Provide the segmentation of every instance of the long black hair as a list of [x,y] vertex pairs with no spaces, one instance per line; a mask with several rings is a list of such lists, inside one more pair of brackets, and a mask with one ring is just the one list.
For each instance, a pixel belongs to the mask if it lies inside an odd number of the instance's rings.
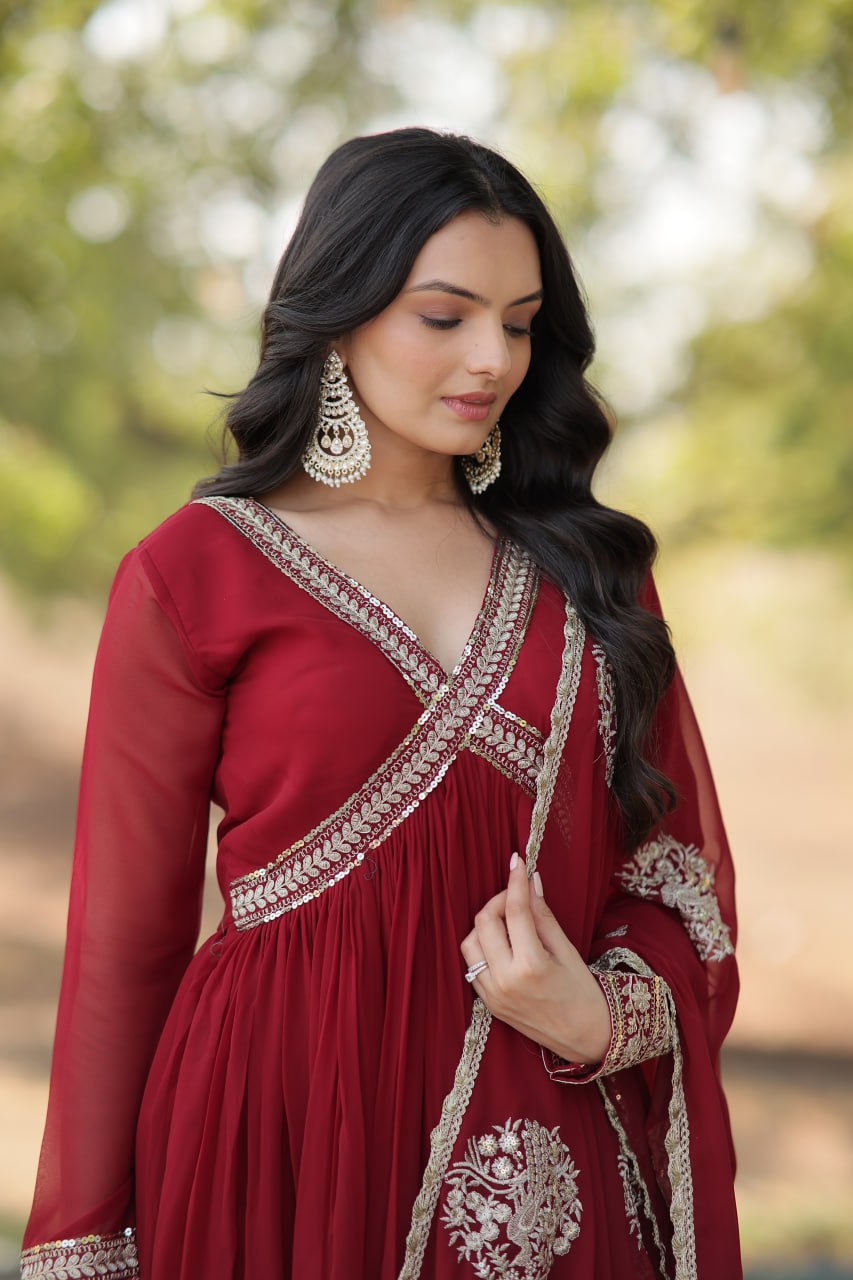
[[473,495],[458,472],[459,490],[471,509],[526,550],[549,578],[567,593],[612,665],[618,711],[613,786],[629,847],[643,839],[675,799],[673,786],[655,765],[650,734],[656,706],[673,675],[674,657],[666,625],[637,601],[657,551],[654,535],[640,520],[600,504],[590,492],[593,473],[610,440],[610,424],[602,399],[584,376],[595,349],[583,295],[562,237],[539,195],[517,169],[497,153],[467,138],[418,127],[350,139],[328,157],[309,190],[299,222],[279,265],[263,319],[259,367],[245,389],[232,397],[225,424],[238,448],[238,458],[195,487],[195,495],[261,495],[299,470],[315,424],[322,366],[332,344],[382,311],[400,292],[425,241],[457,215],[473,209],[492,221],[515,216],[532,230],[539,252],[545,301],[534,321],[531,362],[525,378],[502,412],[502,474],[483,494]]

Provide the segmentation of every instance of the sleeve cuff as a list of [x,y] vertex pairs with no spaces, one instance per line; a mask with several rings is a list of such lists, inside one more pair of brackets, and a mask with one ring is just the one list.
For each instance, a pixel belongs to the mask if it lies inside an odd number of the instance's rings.
[[631,1067],[671,1051],[673,1040],[671,1018],[666,983],[654,973],[614,972],[609,969],[607,954],[590,966],[607,1000],[611,1019],[611,1039],[605,1056],[599,1064],[570,1063],[549,1049],[541,1048],[543,1063],[551,1078],[563,1083],[584,1084],[603,1076]]
[[70,1277],[108,1277],[112,1280],[139,1280],[139,1271],[135,1229],[130,1227],[107,1237],[95,1234],[73,1239],[65,1239],[32,1246],[21,1253],[21,1280],[66,1280]]

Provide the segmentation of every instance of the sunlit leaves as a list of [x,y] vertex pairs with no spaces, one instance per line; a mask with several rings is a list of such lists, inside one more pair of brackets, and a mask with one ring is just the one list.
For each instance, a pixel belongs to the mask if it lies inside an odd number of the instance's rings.
[[4,390],[0,474],[11,495],[0,521],[0,554],[23,583],[103,586],[119,553],[185,497],[193,478],[212,469],[207,428],[220,407],[202,389],[235,390],[251,372],[259,309],[308,183],[326,153],[348,133],[414,120],[469,129],[508,151],[541,187],[561,221],[587,284],[600,341],[597,376],[623,419],[621,451],[644,469],[634,493],[659,494],[652,517],[688,533],[850,544],[851,392],[852,171],[847,157],[853,61],[853,0],[760,0],[734,6],[697,0],[546,0],[503,4],[474,0],[176,0],[43,0],[5,9],[0,85],[0,376]]
[[202,388],[233,390],[249,375],[259,304],[305,188],[322,154],[394,93],[373,87],[356,56],[365,6],[296,4],[279,6],[176,0],[45,3],[21,7],[6,23],[0,96],[0,163],[7,178],[0,193],[0,368],[8,426],[4,440],[4,477],[20,470],[0,528],[0,549],[11,571],[33,585],[102,583],[120,551],[185,497],[193,478],[212,468],[206,430],[220,408]]

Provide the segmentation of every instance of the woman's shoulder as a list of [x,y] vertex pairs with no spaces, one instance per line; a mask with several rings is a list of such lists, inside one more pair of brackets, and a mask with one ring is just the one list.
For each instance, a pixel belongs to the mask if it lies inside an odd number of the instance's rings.
[[213,580],[221,583],[235,573],[245,573],[248,559],[246,539],[239,534],[217,506],[202,500],[189,500],[144,536],[129,554],[148,571],[157,574],[168,583],[192,585],[208,584]]
[[285,611],[289,602],[286,587],[274,593],[269,590],[271,566],[224,515],[224,511],[203,501],[188,501],[149,532],[125,555],[115,579],[114,592],[124,577],[142,576],[163,610],[187,644],[210,671],[227,675],[259,630],[268,624],[273,596]]
[[188,620],[203,618],[208,625],[214,615],[250,607],[253,611],[261,605],[264,597],[263,584],[270,567],[218,508],[202,500],[192,500],[184,504],[143,537],[125,559],[134,562],[148,578],[162,604],[167,600]]
[[188,556],[207,558],[217,550],[219,527],[224,521],[206,501],[196,499],[188,501],[165,518],[140,540],[136,549],[157,557]]

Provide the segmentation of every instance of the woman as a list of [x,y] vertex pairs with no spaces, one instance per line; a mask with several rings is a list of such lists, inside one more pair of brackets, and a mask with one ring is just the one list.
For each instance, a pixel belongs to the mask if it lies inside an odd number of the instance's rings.
[[[23,1261],[24,1276],[112,1275],[146,1280],[441,1277],[738,1277],[740,1269],[732,1188],[733,1159],[716,1058],[736,1001],[731,866],[709,771],[649,575],[655,542],[644,525],[593,500],[589,481],[610,437],[605,412],[583,376],[594,347],[578,285],[555,225],[529,183],[500,156],[463,138],[409,129],[348,141],[321,168],[271,290],[258,369],[228,414],[240,455],[124,559],[115,582],[97,662],[82,781],[68,941],[44,1149]],[[195,953],[210,798],[223,808],[216,867],[226,907],[220,929]]]

